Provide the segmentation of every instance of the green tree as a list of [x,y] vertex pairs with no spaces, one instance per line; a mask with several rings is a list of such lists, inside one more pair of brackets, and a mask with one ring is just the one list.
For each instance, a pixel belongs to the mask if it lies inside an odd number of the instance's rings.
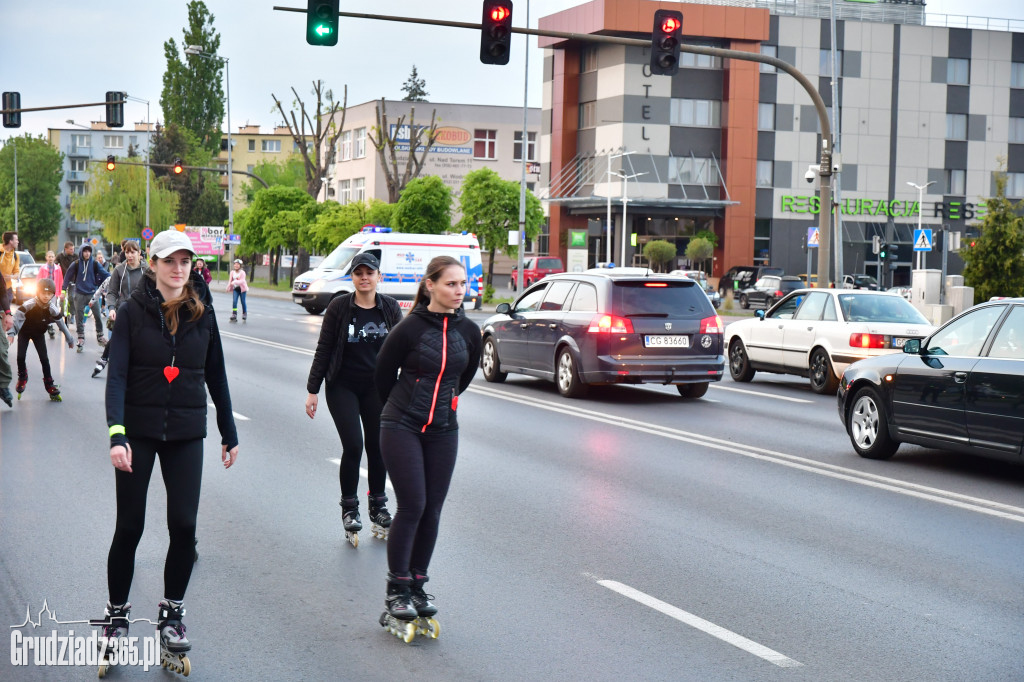
[[[457,228],[476,234],[483,249],[489,252],[486,284],[491,287],[493,280],[493,269],[495,253],[500,250],[511,256],[518,255],[517,247],[508,245],[508,230],[518,230],[520,187],[518,183],[504,180],[488,167],[467,173],[464,179],[459,204],[462,217]],[[539,200],[528,189],[527,194],[525,230],[527,238],[533,239],[540,232],[544,220]]]
[[[204,148],[212,155],[220,149],[221,127],[225,109],[225,100],[222,84],[223,60],[201,56],[191,56],[182,61],[181,50],[172,37],[163,44],[167,64],[163,79],[163,88],[160,99],[160,105],[167,123],[174,123],[191,132]],[[202,0],[191,0],[188,5],[188,27],[183,30],[183,46],[198,45],[204,53],[216,55],[220,45],[220,35],[213,27],[214,18]]]
[[236,214],[235,219],[236,229],[241,238],[240,252],[244,254],[261,253],[269,250],[273,252],[270,270],[270,283],[277,285],[277,264],[282,248],[295,252],[299,248],[304,229],[308,223],[315,200],[300,188],[277,186],[258,191],[251,205]]
[[[146,223],[146,168],[142,166],[131,166],[119,164],[113,172],[107,172],[102,164],[92,164],[85,194],[74,197],[70,211],[76,220],[85,221],[95,220],[103,223],[103,235],[106,240],[115,244],[126,238],[139,238]],[[175,222],[177,206],[177,194],[151,179],[150,204],[150,225],[156,233]]]
[[695,263],[701,263],[701,269],[704,269],[704,265],[708,259],[712,257],[715,246],[709,239],[702,236],[693,238],[688,243],[685,253],[686,258]]
[[393,215],[393,227],[402,232],[428,234],[441,234],[451,229],[451,216],[452,194],[451,189],[437,176],[426,176],[410,181],[402,193],[395,207]]
[[665,265],[669,263],[676,257],[677,251],[676,245],[665,240],[651,240],[645,244],[642,251],[645,258],[655,266],[653,269],[660,271],[664,271]]
[[993,296],[1021,296],[1024,292],[1024,219],[1020,214],[1024,208],[1024,202],[1014,203],[1008,200],[1005,195],[1007,177],[1002,168],[994,174],[997,195],[986,200],[986,216],[978,226],[980,235],[973,240],[974,246],[962,246],[960,254],[965,262],[964,275],[965,284],[974,288],[974,301],[987,301]]
[[316,216],[308,228],[308,241],[310,247],[321,252],[330,252],[347,238],[358,232],[365,225],[393,226],[392,217],[394,206],[372,198],[369,202],[357,201],[342,205],[334,201],[327,201],[316,205],[318,209]]
[[[170,189],[178,195],[176,222],[194,225],[222,225],[227,217],[228,211],[223,199],[217,176],[207,171],[187,170],[180,175],[174,174],[170,168],[153,168],[154,173]],[[175,123],[170,123],[165,127],[157,126],[150,154],[151,163],[169,166],[180,158],[187,166],[200,167],[214,167],[211,153],[201,145],[193,132]]]
[[419,77],[415,64],[413,64],[411,72],[407,80],[401,89],[407,94],[401,99],[404,101],[425,101],[429,94],[425,89],[425,80]]
[[22,137],[10,137],[0,152],[0,223],[3,231],[15,229],[14,212],[14,153],[17,146],[18,216],[17,230],[20,239],[31,252],[35,253],[39,247],[57,234],[60,224],[61,213],[59,199],[59,186],[63,176],[63,154],[51,146],[41,137],[34,138],[26,134]]
[[711,243],[713,248],[718,248],[718,236],[711,230],[703,229],[696,232],[695,237],[705,239]]
[[[264,161],[255,166],[252,173],[260,177],[270,186],[277,186],[296,187],[306,190],[306,184],[304,162],[300,157],[291,156],[281,161]],[[254,179],[250,178],[243,182],[242,189],[246,198],[246,204],[250,204],[259,190],[265,187]]]

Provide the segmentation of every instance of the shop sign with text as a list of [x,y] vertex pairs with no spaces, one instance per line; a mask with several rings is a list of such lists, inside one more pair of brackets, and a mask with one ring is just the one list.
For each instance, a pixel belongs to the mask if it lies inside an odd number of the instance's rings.
[[[846,198],[839,204],[842,215],[859,216],[917,217],[921,209],[917,200],[894,200],[858,198]],[[947,220],[965,220],[984,219],[986,212],[986,205],[984,201],[973,203],[957,201],[935,202],[930,206],[925,204],[925,217],[930,211],[931,217]],[[780,212],[785,213],[816,214],[820,213],[820,200],[819,196],[781,195],[780,200]]]

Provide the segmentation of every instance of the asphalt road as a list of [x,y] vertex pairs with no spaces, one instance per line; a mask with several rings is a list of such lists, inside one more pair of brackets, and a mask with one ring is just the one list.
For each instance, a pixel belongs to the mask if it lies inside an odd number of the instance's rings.
[[[703,400],[685,401],[667,387],[612,387],[594,390],[588,400],[564,400],[550,383],[512,376],[501,386],[477,379],[460,402],[460,453],[428,585],[440,609],[441,637],[404,644],[376,624],[383,605],[386,545],[363,532],[358,550],[344,543],[337,503],[339,442],[325,406],[312,423],[304,413],[305,379],[321,321],[285,300],[251,297],[248,323],[227,324],[228,298],[216,295],[241,443],[239,461],[230,471],[220,467],[218,438],[208,440],[199,523],[199,555],[186,603],[194,678],[220,680],[286,679],[617,680],[1021,680],[1024,666],[1024,467],[904,447],[891,462],[856,458],[836,416],[835,400],[811,394],[805,379],[759,376],[751,384],[714,384]],[[13,411],[0,404],[0,617],[12,627],[37,614],[45,601],[60,622],[100,617],[106,597],[105,562],[116,514],[103,408],[103,380],[88,377],[99,349],[91,338],[80,355],[49,342],[64,403],[48,402],[30,353],[31,384]],[[154,481],[132,592],[133,618],[155,618],[166,542],[163,482]],[[93,670],[12,666],[5,653],[0,679],[82,679]],[[53,624],[44,612],[42,628],[20,628],[27,635],[87,626]],[[141,667],[114,670],[114,679],[144,679]]]

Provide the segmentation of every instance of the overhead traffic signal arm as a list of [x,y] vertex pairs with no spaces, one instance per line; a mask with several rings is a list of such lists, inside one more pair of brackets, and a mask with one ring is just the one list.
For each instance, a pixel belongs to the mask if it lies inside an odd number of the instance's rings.
[[655,75],[673,75],[678,72],[679,64],[680,47],[682,42],[682,34],[683,16],[681,12],[673,10],[657,10],[654,15],[650,61],[651,73]]
[[307,20],[306,39],[308,44],[316,46],[335,46],[338,41],[339,13],[339,0],[307,0]]
[[484,0],[481,27],[480,61],[485,64],[505,65],[509,63],[512,29],[512,12],[513,6],[511,0]]

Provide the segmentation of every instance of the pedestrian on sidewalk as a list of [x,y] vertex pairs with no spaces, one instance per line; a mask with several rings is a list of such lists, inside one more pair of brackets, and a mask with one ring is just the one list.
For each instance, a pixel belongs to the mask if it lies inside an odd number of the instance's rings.
[[201,258],[197,258],[194,266],[196,271],[200,273],[207,285],[211,284],[212,276],[210,269],[209,269],[205,260]]
[[[137,242],[126,239],[122,246],[122,254],[123,262],[116,267],[107,283],[106,304],[108,308],[107,326],[112,329],[115,323],[119,306],[127,301],[132,291],[138,286],[145,274],[150,269],[141,260],[140,248]],[[108,364],[110,348],[108,343],[93,370],[92,377],[98,376]]]
[[45,390],[49,393],[51,400],[60,400],[60,391],[53,381],[46,343],[46,332],[50,325],[56,323],[65,337],[69,348],[74,348],[74,339],[64,321],[62,309],[55,297],[57,289],[54,280],[47,278],[38,279],[36,296],[22,305],[14,317],[14,324],[8,335],[18,337],[17,359],[18,379],[16,388],[19,398],[26,388],[28,379],[27,362],[27,350],[30,343],[34,345],[40,362]]
[[242,318],[244,322],[247,318],[246,295],[248,288],[245,271],[242,260],[236,259],[233,263],[232,270],[230,271],[226,290],[233,293],[232,300],[232,313],[230,319],[231,322],[237,322],[237,311],[239,299],[241,299],[242,309]]
[[134,571],[136,549],[143,533],[148,485],[158,455],[166,491],[169,544],[164,567],[164,598],[158,603],[158,625],[162,649],[177,654],[191,650],[182,622],[183,602],[195,559],[195,537],[207,419],[207,389],[215,406],[222,447],[221,457],[225,468],[232,467],[238,453],[238,440],[232,411],[222,346],[208,288],[198,274],[192,274],[193,246],[184,234],[172,229],[157,234],[150,245],[151,268],[118,311],[110,353],[110,370],[106,387],[106,408],[110,439],[110,460],[115,469],[117,520],[107,566],[109,598],[104,636],[127,636],[130,607],[128,599]]
[[358,546],[357,532],[363,527],[359,516],[358,486],[362,453],[366,450],[368,477],[368,513],[376,535],[386,537],[392,520],[386,506],[387,498],[385,490],[386,471],[380,449],[380,417],[382,405],[374,384],[377,355],[389,332],[400,322],[402,315],[398,301],[376,291],[380,278],[380,264],[374,255],[360,252],[352,261],[352,279],[355,291],[335,297],[327,308],[307,382],[306,413],[312,420],[316,415],[321,384],[326,380],[326,401],[342,443],[342,452],[339,476],[343,522],[348,540]]
[[84,315],[87,307],[91,309],[95,325],[98,343],[102,346],[106,345],[100,308],[94,297],[101,283],[111,275],[92,258],[92,247],[87,243],[81,247],[78,259],[70,265],[69,270],[65,275],[64,288],[75,287],[74,299],[75,319],[78,341],[78,352],[83,352],[85,333]]
[[13,378],[9,361],[9,343],[8,334],[13,326],[13,315],[10,309],[13,299],[13,278],[20,270],[20,260],[16,251],[18,244],[18,236],[15,231],[3,232],[0,250],[0,308],[2,320],[2,333],[0,333],[0,400],[13,408],[13,397],[9,388],[12,378]]
[[456,461],[458,441],[457,400],[475,375],[480,359],[480,328],[467,318],[462,306],[467,283],[467,272],[459,260],[448,256],[437,256],[429,262],[407,317],[389,334],[377,358],[375,383],[384,407],[381,416],[381,452],[395,492],[397,508],[388,538],[388,582],[386,604],[389,615],[401,621],[433,616],[437,612],[423,588],[437,537],[441,510],[446,497]]

